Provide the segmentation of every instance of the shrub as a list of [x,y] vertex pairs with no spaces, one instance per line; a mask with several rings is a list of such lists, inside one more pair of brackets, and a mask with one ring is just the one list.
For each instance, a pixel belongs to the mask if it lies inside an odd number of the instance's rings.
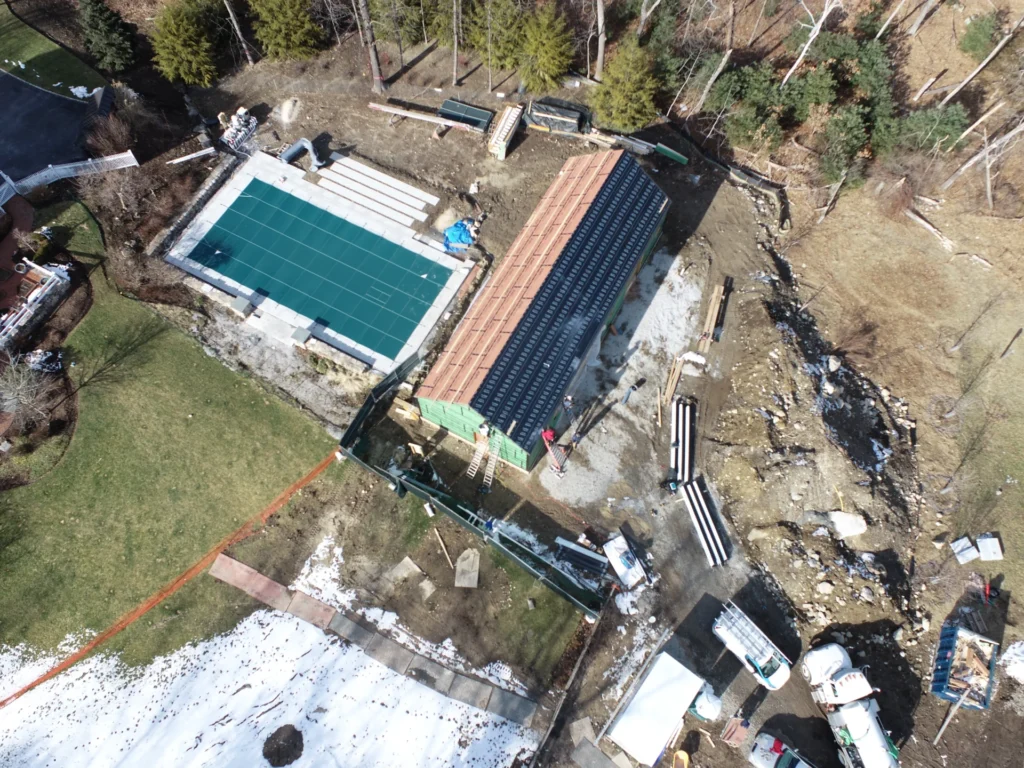
[[519,63],[520,78],[528,91],[538,92],[558,88],[560,79],[566,72],[573,58],[573,47],[570,33],[563,17],[557,14],[554,2],[549,2],[538,10],[527,19],[524,29],[524,36]]
[[129,68],[134,62],[131,30],[120,15],[105,4],[103,0],[79,0],[79,19],[83,34],[86,48],[95,59],[99,68],[119,73]]
[[728,116],[724,123],[724,132],[731,143],[738,146],[765,148],[772,151],[778,147],[782,140],[783,132],[776,115],[772,114],[764,118],[752,107],[748,105],[742,105]]
[[257,38],[264,48],[268,57],[274,59],[299,59],[308,58],[315,54],[323,41],[323,30],[313,21],[308,0],[251,0],[251,4],[258,18],[255,26]]
[[471,12],[467,32],[467,41],[470,47],[477,51],[483,59],[484,64],[488,66],[488,4],[490,8],[490,66],[495,69],[512,69],[516,66],[524,34],[524,14],[516,0],[483,0],[474,6]]
[[915,111],[901,118],[889,118],[878,123],[872,135],[872,147],[877,155],[886,155],[897,149],[904,149],[914,151],[929,151],[939,145],[944,149],[949,149],[952,143],[963,131],[969,123],[969,118],[965,108],[959,104],[953,104],[946,107],[934,107]]
[[825,133],[826,147],[822,157],[822,170],[827,181],[834,183],[839,180],[844,170],[851,170],[855,158],[868,142],[868,136],[865,118],[865,108],[861,106],[846,106],[838,109],[829,120]]
[[831,72],[827,67],[821,66],[809,71],[804,77],[792,78],[783,92],[785,106],[792,111],[793,119],[801,123],[807,120],[810,115],[811,107],[817,105],[831,105],[836,99],[836,82]]
[[654,99],[660,85],[653,73],[654,59],[645,48],[641,48],[635,38],[631,37],[617,48],[616,52],[605,69],[602,83],[593,91],[591,103],[600,122],[617,131],[628,133],[641,129],[658,115]]
[[206,10],[193,0],[179,0],[164,7],[157,17],[152,41],[156,67],[164,77],[173,82],[206,87],[211,86],[217,74],[213,53],[214,47],[208,30]]
[[988,56],[996,44],[999,27],[999,19],[997,11],[986,15],[974,17],[968,20],[967,28],[959,43],[960,49],[979,62]]

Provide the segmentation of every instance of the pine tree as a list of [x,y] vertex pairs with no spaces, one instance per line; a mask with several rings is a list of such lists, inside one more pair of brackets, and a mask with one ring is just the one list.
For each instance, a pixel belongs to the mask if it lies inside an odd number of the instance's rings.
[[155,33],[152,38],[156,67],[164,77],[173,82],[181,82],[187,85],[211,86],[216,76],[216,67],[214,61],[214,48],[207,25],[206,11],[199,5],[189,0],[180,0],[164,7],[157,17]]
[[523,40],[524,23],[526,15],[516,0],[481,0],[473,8],[469,16],[469,23],[467,33],[467,42],[483,59],[484,66],[488,66],[488,8],[490,12],[490,68],[497,70],[509,70],[516,67]]
[[99,68],[114,72],[120,72],[129,68],[135,62],[132,44],[132,33],[120,14],[108,7],[103,0],[80,0],[79,9],[79,18],[85,41],[86,48],[95,59]]
[[596,116],[601,123],[615,130],[627,133],[641,129],[657,116],[655,98],[660,85],[654,73],[654,59],[646,49],[641,48],[635,39],[628,39],[622,43],[605,69],[603,81],[594,91],[591,100]]
[[370,0],[369,5],[377,39],[393,42],[400,40],[404,46],[414,45],[423,41],[423,24],[419,0]]
[[524,85],[530,92],[540,92],[557,88],[573,59],[573,48],[570,33],[563,17],[558,15],[553,0],[549,1],[528,18],[524,26],[523,39],[519,61],[519,74]]
[[323,38],[323,31],[312,19],[309,0],[252,0],[251,5],[258,18],[255,33],[257,38],[264,48],[267,56],[274,59],[294,59],[309,58],[318,50]]

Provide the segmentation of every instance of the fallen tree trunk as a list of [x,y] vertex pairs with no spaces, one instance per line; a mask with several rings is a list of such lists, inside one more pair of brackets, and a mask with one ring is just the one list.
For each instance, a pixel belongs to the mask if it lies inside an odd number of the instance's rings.
[[934,8],[939,4],[940,0],[928,0],[928,1],[921,10],[915,21],[912,25],[907,34],[911,37],[916,36],[919,30]]
[[1024,131],[1024,119],[1022,119],[1015,128],[972,157],[962,165],[942,184],[941,189],[946,190],[964,173],[976,164],[985,158],[988,152],[992,150],[998,150]]
[[691,114],[699,114],[708,95],[712,87],[717,79],[721,74],[729,60],[733,51],[729,48],[725,53],[716,69],[706,85],[702,93],[700,98]]
[[936,237],[946,251],[951,252],[954,250],[954,243],[939,230],[918,213],[912,209],[908,209],[904,211],[906,217],[926,230]]
[[971,73],[954,89],[940,103],[940,107],[945,105],[967,85],[994,59],[1011,40],[1022,25],[1024,25],[1024,16],[1022,16],[1012,28],[1007,35],[1002,38],[992,51],[978,66],[975,70]]

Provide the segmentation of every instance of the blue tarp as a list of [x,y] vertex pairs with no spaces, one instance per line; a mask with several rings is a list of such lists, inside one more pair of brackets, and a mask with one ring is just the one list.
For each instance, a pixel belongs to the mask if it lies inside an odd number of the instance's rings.
[[444,233],[444,246],[446,251],[450,253],[456,253],[464,250],[475,242],[468,224],[468,220],[464,219],[457,222],[446,229]]

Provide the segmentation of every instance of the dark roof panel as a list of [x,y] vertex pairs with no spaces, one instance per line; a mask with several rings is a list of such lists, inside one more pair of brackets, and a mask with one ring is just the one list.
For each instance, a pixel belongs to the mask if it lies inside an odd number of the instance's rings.
[[647,246],[663,220],[668,200],[632,157],[621,154],[522,317],[471,400],[471,406],[529,452],[534,445],[545,422],[560,403],[571,380]]

